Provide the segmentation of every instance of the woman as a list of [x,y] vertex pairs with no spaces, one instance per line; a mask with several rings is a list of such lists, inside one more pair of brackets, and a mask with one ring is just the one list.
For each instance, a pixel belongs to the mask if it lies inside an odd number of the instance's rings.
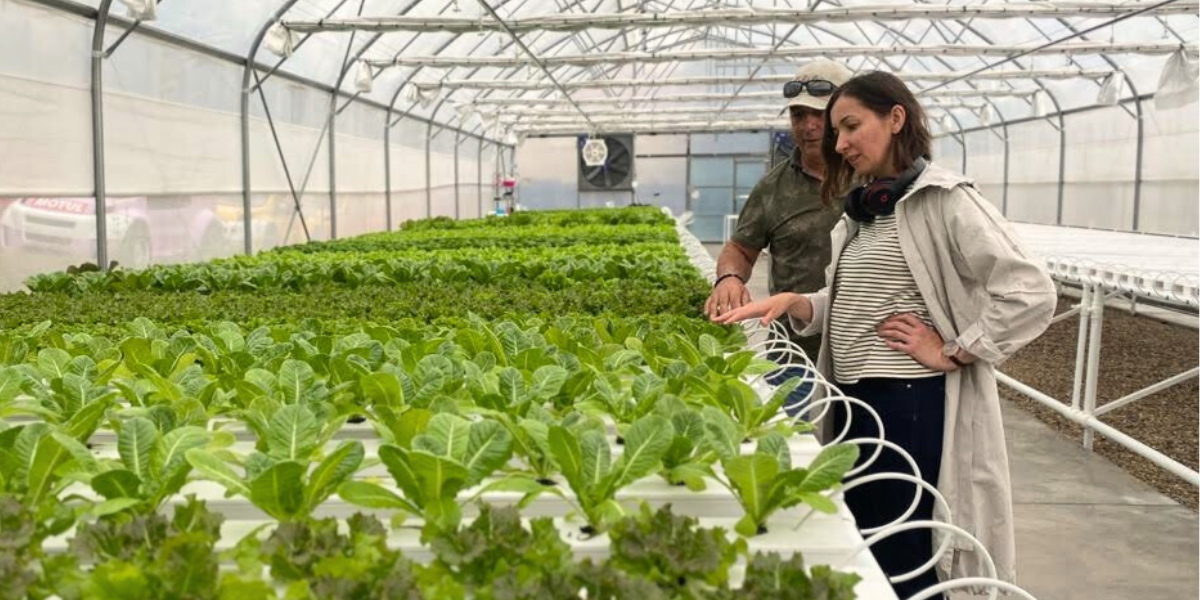
[[[761,317],[764,324],[786,313],[803,336],[825,332],[817,367],[846,394],[870,404],[883,418],[886,438],[904,447],[917,461],[924,479],[939,489],[950,505],[953,522],[978,538],[990,551],[1001,579],[1014,581],[1015,554],[1009,473],[994,366],[1040,335],[1048,326],[1056,304],[1056,292],[1048,275],[1020,245],[1007,222],[965,177],[929,163],[931,140],[924,113],[913,94],[893,75],[873,71],[851,79],[833,94],[826,115],[826,132],[822,148],[828,171],[822,190],[823,202],[844,201],[846,214],[832,231],[832,254],[824,289],[808,294],[779,294],[718,317],[720,324]],[[898,518],[911,502],[914,486],[896,482],[866,484],[846,494],[860,527],[872,527]],[[970,544],[956,538],[934,573],[893,586],[903,599],[944,579],[986,574],[982,557]],[[884,570],[894,576],[923,564],[932,554],[935,539],[927,531],[897,535],[872,549]],[[885,450],[872,471],[912,472],[905,462]],[[856,412],[850,438],[877,435],[874,423]],[[925,493],[913,520],[933,517],[932,499]],[[846,415],[836,415],[838,432]]]

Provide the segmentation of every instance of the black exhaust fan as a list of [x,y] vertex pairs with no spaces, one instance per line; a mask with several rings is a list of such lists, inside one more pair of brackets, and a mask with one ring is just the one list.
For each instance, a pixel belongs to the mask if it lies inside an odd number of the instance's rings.
[[607,145],[607,157],[601,166],[588,166],[584,161],[581,150],[588,140],[588,136],[579,136],[577,141],[578,191],[631,191],[634,178],[634,152],[632,135],[612,135],[600,137]]

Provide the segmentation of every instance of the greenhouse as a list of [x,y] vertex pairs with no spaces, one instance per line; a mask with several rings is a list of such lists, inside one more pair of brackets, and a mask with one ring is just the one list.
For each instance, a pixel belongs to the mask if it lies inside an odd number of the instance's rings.
[[1200,499],[1200,3],[1195,0],[978,1],[822,0],[0,0],[0,600],[654,599],[943,600],[973,598],[1164,600],[1200,597]]

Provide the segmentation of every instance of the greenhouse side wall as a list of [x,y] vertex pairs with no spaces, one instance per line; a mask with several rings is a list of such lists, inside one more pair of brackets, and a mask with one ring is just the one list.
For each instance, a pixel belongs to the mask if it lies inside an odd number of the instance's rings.
[[[38,272],[61,269],[67,265],[96,260],[95,221],[91,211],[93,178],[90,126],[89,65],[91,22],[45,8],[11,2],[0,2],[0,106],[0,132],[4,132],[0,165],[0,291],[18,289],[25,278]],[[54,223],[38,223],[39,217],[50,215]],[[70,227],[54,226],[65,219]],[[39,43],[48,38],[56,40],[54,44]]]

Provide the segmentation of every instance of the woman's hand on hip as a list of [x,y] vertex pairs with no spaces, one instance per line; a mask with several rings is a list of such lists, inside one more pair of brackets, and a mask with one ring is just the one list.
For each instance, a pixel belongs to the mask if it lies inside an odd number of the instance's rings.
[[889,348],[905,353],[924,366],[933,370],[943,372],[954,370],[958,367],[943,354],[944,340],[936,331],[913,314],[903,313],[889,317],[882,322],[877,329],[878,334]]
[[714,322],[722,324],[730,324],[759,317],[762,325],[766,326],[785,314],[790,314],[802,320],[806,309],[811,319],[811,306],[806,297],[800,294],[786,292],[771,296],[763,300],[750,303],[712,318]]

